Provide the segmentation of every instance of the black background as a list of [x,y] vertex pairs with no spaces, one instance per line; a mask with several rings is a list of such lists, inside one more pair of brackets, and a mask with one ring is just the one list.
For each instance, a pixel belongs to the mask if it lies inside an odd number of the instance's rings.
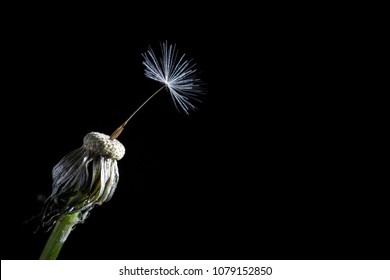
[[176,110],[168,93],[162,91],[132,119],[119,139],[126,146],[126,156],[119,162],[120,182],[112,200],[94,209],[85,223],[76,227],[69,237],[60,254],[59,259],[370,259],[387,258],[382,251],[390,245],[384,238],[384,205],[378,201],[382,185],[376,183],[365,145],[370,126],[366,117],[370,108],[351,87],[355,82],[352,71],[357,64],[349,26],[333,26],[327,16],[318,21],[317,14],[303,17],[279,10],[263,11],[258,14],[208,14],[206,21],[205,8],[195,15],[176,13],[167,17],[166,11],[138,20],[138,9],[133,10],[126,16],[87,13],[60,15],[56,13],[33,15],[9,23],[6,58],[7,101],[3,103],[3,126],[4,180],[2,198],[2,259],[37,259],[49,235],[43,232],[33,233],[37,224],[22,222],[39,212],[43,199],[51,193],[51,168],[67,153],[81,146],[84,135],[92,130],[109,134],[161,85],[144,77],[141,54],[151,45],[157,52],[160,42],[167,40],[194,60],[207,89],[197,110],[188,116]]

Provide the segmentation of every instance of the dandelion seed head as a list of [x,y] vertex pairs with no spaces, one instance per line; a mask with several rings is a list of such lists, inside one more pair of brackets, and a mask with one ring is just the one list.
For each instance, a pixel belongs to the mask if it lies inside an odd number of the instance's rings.
[[90,151],[98,155],[102,155],[102,156],[116,160],[120,160],[124,156],[125,152],[125,148],[117,139],[111,140],[109,136],[102,133],[94,132],[89,132],[84,138],[83,144],[85,149]]
[[193,60],[187,60],[185,54],[180,55],[175,45],[170,45],[166,42],[161,44],[161,57],[158,57],[153,50],[149,47],[148,51],[142,54],[144,59],[143,64],[145,67],[145,75],[146,77],[164,84],[167,88],[177,109],[181,109],[188,114],[190,110],[194,110],[195,108],[194,101],[200,101],[198,98],[200,94],[204,93],[204,89],[202,87],[202,82],[198,77],[198,72],[195,67],[197,65],[191,61]]

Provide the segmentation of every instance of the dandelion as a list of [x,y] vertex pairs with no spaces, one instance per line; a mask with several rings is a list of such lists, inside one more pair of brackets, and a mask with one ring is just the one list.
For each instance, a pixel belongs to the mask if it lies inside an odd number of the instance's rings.
[[83,146],[71,152],[62,159],[58,164],[54,166],[52,174],[53,180],[52,194],[45,202],[42,215],[42,226],[49,227],[53,225],[55,221],[63,219],[66,215],[78,213],[80,222],[86,218],[94,206],[110,200],[116,188],[119,179],[119,175],[117,161],[121,159],[125,153],[125,147],[117,140],[110,140],[108,135],[96,132],[91,132],[84,137]]
[[76,224],[81,223],[88,217],[89,213],[94,207],[110,200],[113,195],[119,180],[119,175],[117,161],[121,159],[125,153],[125,147],[117,140],[111,140],[109,136],[98,132],[90,132],[84,138],[82,147],[71,152],[59,161],[54,167],[52,173],[53,180],[52,193],[44,204],[41,216],[41,226],[49,229],[55,226],[51,235],[41,255],[40,259],[55,259],[72,229]]
[[103,133],[91,132],[85,136],[81,147],[71,152],[61,159],[58,164],[54,166],[52,173],[53,181],[51,194],[44,204],[40,217],[42,227],[50,229],[54,228],[39,259],[56,259],[63,245],[74,226],[85,221],[91,211],[94,207],[110,200],[115,192],[119,179],[118,162],[125,154],[125,148],[116,138],[120,135],[128,122],[145,104],[165,88],[169,92],[177,109],[181,109],[187,114],[195,108],[194,101],[199,101],[198,96],[204,92],[201,86],[201,80],[197,78],[197,71],[192,61],[185,58],[185,54],[180,56],[175,45],[170,45],[166,42],[161,44],[161,55],[159,59],[150,47],[147,52],[142,54],[146,77],[164,84],[130,115],[130,117],[109,136]]

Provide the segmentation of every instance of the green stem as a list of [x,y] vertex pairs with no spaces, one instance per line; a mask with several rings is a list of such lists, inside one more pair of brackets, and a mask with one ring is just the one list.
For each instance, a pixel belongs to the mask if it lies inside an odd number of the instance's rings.
[[63,245],[71,231],[74,225],[76,225],[79,221],[79,212],[67,215],[61,220],[57,222],[39,258],[41,260],[53,260],[57,259],[57,257]]

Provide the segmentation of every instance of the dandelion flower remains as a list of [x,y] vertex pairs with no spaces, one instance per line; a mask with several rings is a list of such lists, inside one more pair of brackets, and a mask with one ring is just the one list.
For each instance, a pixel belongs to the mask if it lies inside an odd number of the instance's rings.
[[94,206],[110,200],[116,188],[119,179],[119,175],[117,161],[121,159],[125,153],[125,147],[117,140],[110,140],[108,135],[95,132],[91,132],[84,137],[83,146],[71,152],[62,159],[58,164],[54,166],[52,174],[53,178],[53,182],[52,193],[45,203],[42,218],[42,224],[44,227],[53,225],[57,219],[59,220],[70,214],[79,213],[80,222],[87,217],[89,212]]
[[40,216],[42,227],[49,228],[55,226],[49,239],[39,259],[55,259],[73,227],[77,224],[83,222],[94,207],[110,200],[115,192],[119,179],[118,162],[125,154],[125,148],[116,138],[121,134],[124,128],[131,118],[150,100],[159,92],[166,88],[170,94],[177,109],[181,109],[187,114],[195,108],[194,101],[199,101],[198,96],[203,93],[201,86],[201,80],[197,78],[197,72],[190,60],[185,60],[185,54],[180,56],[175,45],[170,45],[166,42],[161,44],[162,56],[158,58],[150,47],[147,52],[142,54],[146,77],[164,84],[130,115],[130,117],[109,136],[99,132],[90,132],[84,138],[82,146],[66,155],[53,169],[52,174],[53,178],[52,193],[45,202]]

